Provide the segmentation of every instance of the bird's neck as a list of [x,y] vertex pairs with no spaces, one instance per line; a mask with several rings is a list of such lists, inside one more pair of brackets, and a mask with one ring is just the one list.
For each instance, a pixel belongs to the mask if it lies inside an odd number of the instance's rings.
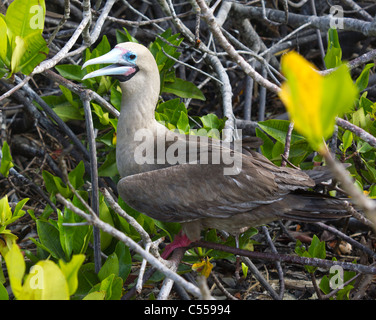
[[151,170],[145,166],[140,166],[135,159],[135,151],[141,140],[137,137],[144,131],[149,131],[153,136],[158,124],[155,118],[155,107],[160,93],[145,91],[139,94],[129,94],[123,89],[122,100],[122,105],[117,128],[117,145],[116,150],[117,164],[119,172],[122,177],[144,171]]
[[136,131],[142,129],[149,128],[154,124],[155,120],[155,109],[158,98],[158,96],[152,95],[148,95],[147,92],[143,92],[140,96],[130,95],[126,94],[128,93],[123,93],[122,98],[122,105],[118,123],[118,133],[120,131],[128,136],[131,135],[133,136]]

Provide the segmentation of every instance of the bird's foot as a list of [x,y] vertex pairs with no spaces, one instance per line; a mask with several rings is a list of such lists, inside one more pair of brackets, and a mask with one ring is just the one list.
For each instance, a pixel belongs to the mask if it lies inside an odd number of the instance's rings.
[[176,248],[185,247],[189,246],[192,242],[187,236],[180,231],[175,237],[173,241],[173,242],[166,246],[164,251],[161,256],[165,261]]

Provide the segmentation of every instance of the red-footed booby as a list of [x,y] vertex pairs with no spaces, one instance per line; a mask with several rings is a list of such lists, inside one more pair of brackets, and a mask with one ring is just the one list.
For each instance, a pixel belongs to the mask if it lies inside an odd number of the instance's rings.
[[259,153],[252,151],[245,153],[234,149],[220,141],[172,132],[156,121],[154,114],[160,91],[160,78],[157,65],[151,52],[142,45],[129,42],[119,44],[107,54],[84,63],[83,67],[95,64],[112,64],[88,74],[83,79],[106,75],[119,79],[122,92],[121,112],[118,120],[117,135],[116,158],[118,170],[121,176],[118,186],[118,193],[127,204],[140,212],[161,221],[182,223],[182,232],[162,255],[166,258],[175,247],[184,246],[200,238],[200,231],[204,228],[216,228],[237,235],[252,226],[256,226],[280,219],[289,219],[308,222],[337,219],[347,215],[342,200],[304,191],[315,185],[315,178],[300,170],[275,165]]

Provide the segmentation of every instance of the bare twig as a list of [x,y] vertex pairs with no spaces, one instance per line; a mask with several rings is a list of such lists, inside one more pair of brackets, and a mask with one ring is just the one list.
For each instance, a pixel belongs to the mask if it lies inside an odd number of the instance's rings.
[[230,44],[221,31],[211,10],[209,9],[204,0],[196,0],[201,9],[202,13],[202,17],[204,18],[210,29],[220,44],[223,48],[229,55],[232,60],[242,68],[245,73],[253,78],[257,82],[261,85],[265,87],[269,90],[273,92],[278,92],[280,88],[263,77],[257,72],[254,69],[243,57],[239,55],[231,44]]
[[[96,144],[93,123],[89,99],[86,95],[82,95],[81,98],[83,102],[84,110],[85,114],[86,130],[89,147],[90,164],[91,187],[92,191],[91,206],[95,214],[99,217],[99,197],[98,174],[97,157],[96,148]],[[100,235],[100,231],[98,227],[94,226],[93,233],[94,241],[94,257],[95,269],[98,274],[101,267],[101,258]]]
[[212,249],[219,250],[232,253],[238,255],[255,259],[267,261],[279,261],[293,264],[304,265],[308,265],[323,268],[329,268],[335,265],[337,265],[341,267],[345,270],[355,271],[367,274],[376,274],[376,267],[339,261],[332,261],[315,258],[309,258],[292,255],[270,253],[251,251],[236,248],[217,243],[212,243],[204,241],[198,241],[191,244],[190,247],[200,247]]
[[110,225],[102,221],[95,215],[91,215],[87,214],[75,206],[58,193],[56,197],[62,204],[72,211],[88,221],[90,224],[99,228],[105,232],[108,233],[120,241],[124,243],[129,247],[138,253],[158,270],[181,285],[189,292],[198,298],[201,298],[201,293],[199,289],[195,286],[188,282],[172,271],[168,268],[156,258],[123,233],[116,229]]

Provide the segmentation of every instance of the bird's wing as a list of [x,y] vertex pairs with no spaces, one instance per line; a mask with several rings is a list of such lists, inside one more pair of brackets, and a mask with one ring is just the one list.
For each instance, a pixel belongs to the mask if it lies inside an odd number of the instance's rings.
[[264,157],[255,153],[251,155],[243,155],[239,153],[242,160],[238,174],[228,175],[224,174],[224,168],[231,168],[230,164],[181,164],[124,177],[119,181],[118,188],[119,194],[128,205],[141,212],[158,220],[176,222],[183,222],[206,218],[229,218],[236,214],[250,211],[258,206],[272,203],[281,200],[288,192],[301,188],[303,189],[314,185],[313,181],[304,173],[293,169],[277,167]]

